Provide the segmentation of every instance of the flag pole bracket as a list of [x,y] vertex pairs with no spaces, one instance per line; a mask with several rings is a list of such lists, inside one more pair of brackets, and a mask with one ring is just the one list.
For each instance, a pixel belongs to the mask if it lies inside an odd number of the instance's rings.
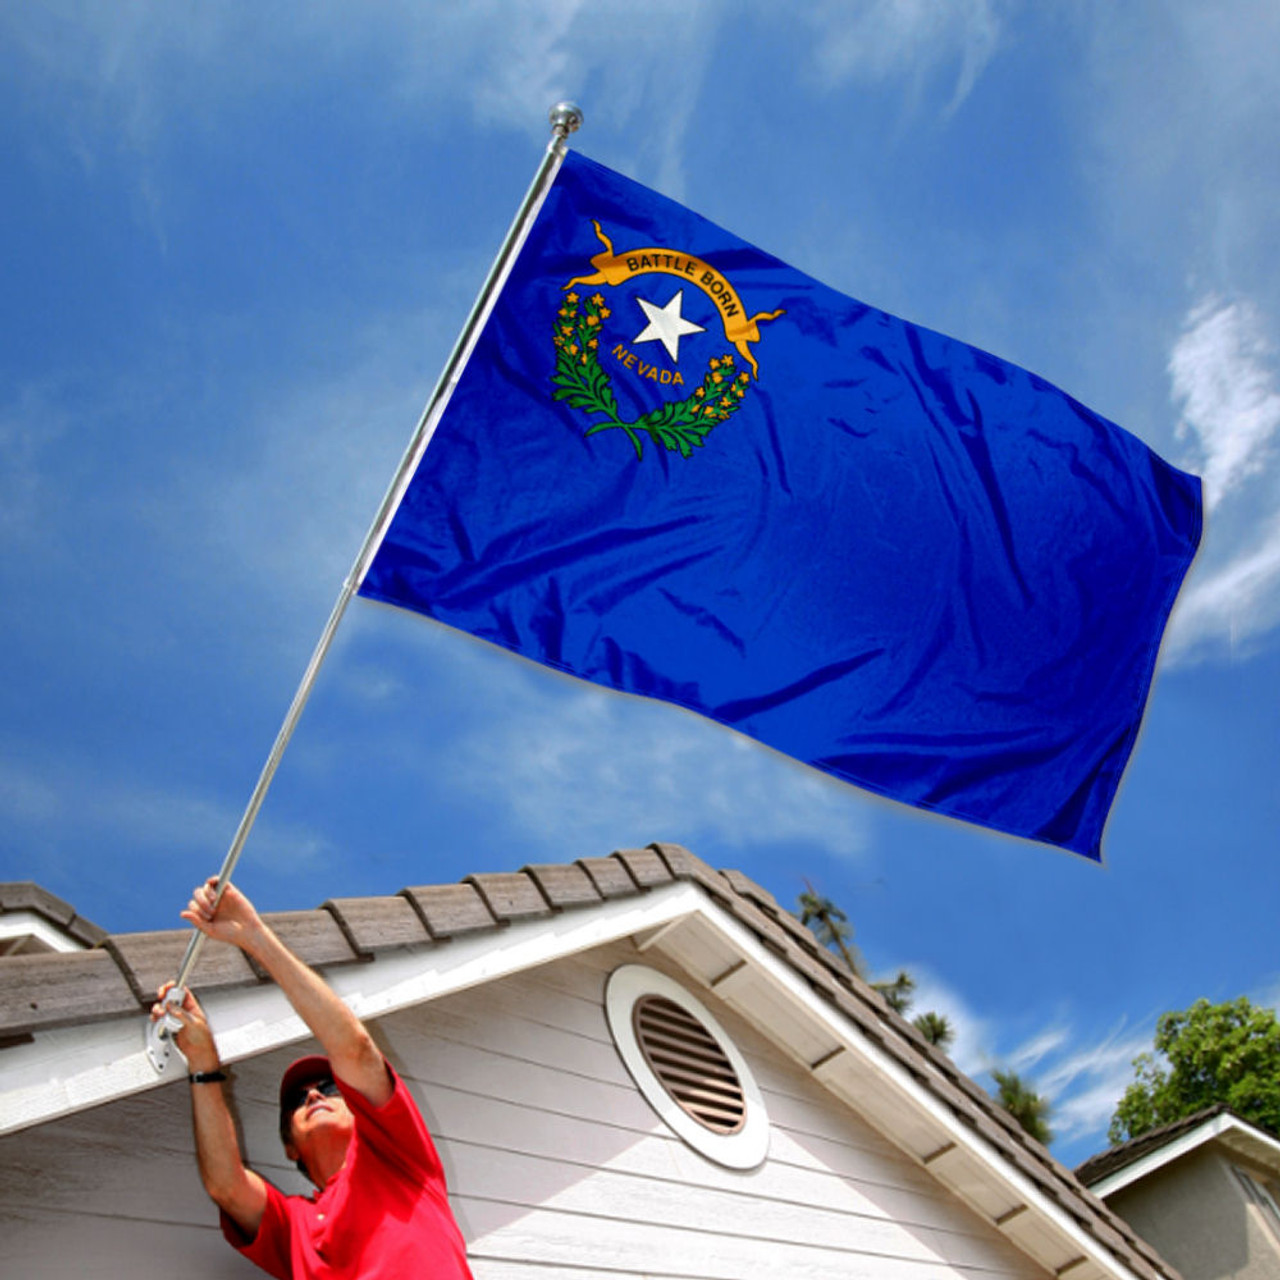
[[180,1005],[185,997],[185,988],[174,986],[166,995],[163,1002],[167,1010],[161,1017],[148,1023],[145,1038],[145,1050],[148,1061],[157,1074],[163,1075],[169,1065],[176,1046],[174,1037],[183,1025],[169,1010],[171,1006]]

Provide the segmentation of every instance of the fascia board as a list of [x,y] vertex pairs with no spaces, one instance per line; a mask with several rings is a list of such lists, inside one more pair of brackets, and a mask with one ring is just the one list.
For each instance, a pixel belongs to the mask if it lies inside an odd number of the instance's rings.
[[1137,1280],[1136,1275],[1004,1158],[906,1070],[904,1066],[866,1038],[802,980],[796,972],[761,945],[747,929],[722,911],[703,911],[706,918],[747,961],[823,1025],[832,1038],[847,1051],[858,1056],[893,1085],[898,1094],[947,1134],[947,1140],[966,1150],[996,1184],[1006,1188],[1009,1195],[1046,1219],[1104,1274],[1119,1280]]
[[78,952],[86,949],[86,945],[58,926],[49,922],[46,918],[31,910],[22,909],[4,913],[0,918],[0,939],[33,935],[52,950],[61,953]]
[[1093,1192],[1103,1199],[1129,1185],[1141,1180],[1168,1164],[1184,1156],[1209,1141],[1235,1134],[1268,1150],[1280,1166],[1280,1142],[1256,1128],[1229,1114],[1222,1114],[1207,1120],[1202,1124],[1142,1157],[1091,1186]]
[[[377,957],[369,963],[326,969],[325,978],[361,1019],[371,1019],[664,925],[712,907],[706,896],[690,882],[680,882],[638,895],[415,949]],[[0,1050],[0,1134],[12,1132],[183,1078],[187,1069],[179,1053],[172,1054],[163,1072],[157,1074],[145,1055],[146,1016],[84,1024],[36,1033],[33,1041]],[[202,999],[223,1061],[229,1064],[306,1038],[310,1033],[275,985],[263,986],[211,993]]]

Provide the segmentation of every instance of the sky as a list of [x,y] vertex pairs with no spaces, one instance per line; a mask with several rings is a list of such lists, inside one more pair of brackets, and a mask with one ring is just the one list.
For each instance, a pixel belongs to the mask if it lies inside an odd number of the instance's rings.
[[1280,202],[1280,11],[1270,0],[850,2],[498,0],[229,5],[127,0],[108,6],[47,1],[0,7],[0,585],[0,880],[37,880],[109,931],[174,927],[193,883],[217,869],[354,555],[548,139],[547,109],[570,97],[586,114],[572,145],[852,296],[1030,368],[1204,479],[1206,535],[1167,632],[1141,736],[1106,828],[1103,865],[874,798],[673,707],[601,691],[410,615],[358,599],[347,613],[235,878],[261,908],[286,909],[669,840],[749,874],[790,906],[808,882],[845,909],[872,975],[914,974],[917,1004],[953,1020],[956,1062],[989,1087],[992,1067],[1015,1068],[1053,1101],[1054,1153],[1071,1165],[1105,1146],[1107,1121],[1160,1014],[1204,998],[1280,1001],[1275,929],[1280,808],[1280,276],[1273,215]]

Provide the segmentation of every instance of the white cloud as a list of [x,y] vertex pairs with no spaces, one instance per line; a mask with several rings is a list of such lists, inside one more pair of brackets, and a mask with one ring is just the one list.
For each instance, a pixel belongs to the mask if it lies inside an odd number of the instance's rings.
[[[544,677],[534,681],[518,662],[485,663],[475,682],[490,709],[451,746],[445,769],[455,790],[484,792],[508,808],[509,821],[529,840],[548,843],[549,849],[630,847],[660,838],[696,845],[703,838],[741,850],[784,842],[790,845],[816,844],[838,858],[857,858],[866,846],[867,833],[858,798],[850,789],[701,718],[666,705],[570,684],[568,676],[548,687]],[[488,789],[488,778],[500,773],[506,780],[497,795]]]
[[816,32],[815,55],[821,76],[831,84],[850,78],[866,81],[879,81],[900,75],[918,76],[959,60],[959,67],[947,112],[953,111],[962,103],[998,47],[1001,27],[993,0],[963,0],[941,5],[928,0],[873,0],[854,9],[842,0],[826,0],[803,11]]
[[1122,1027],[1098,1044],[1074,1052],[1060,1060],[1048,1064],[1038,1080],[1039,1088],[1055,1102],[1052,1122],[1056,1136],[1065,1140],[1105,1129],[1125,1089],[1133,1078],[1132,1061],[1139,1054],[1151,1048],[1152,1028],[1141,1034],[1129,1033]]
[[994,1048],[996,1030],[992,1022],[976,1013],[958,993],[925,967],[905,963],[902,967],[911,973],[916,982],[910,1016],[933,1011],[946,1018],[954,1033],[954,1040],[946,1052],[963,1072],[972,1077],[989,1069],[995,1059]]
[[1169,638],[1168,657],[1173,662],[1224,649],[1235,655],[1280,623],[1280,456],[1275,448],[1280,435],[1280,396],[1274,351],[1261,310],[1247,298],[1230,302],[1210,296],[1191,309],[1168,361],[1173,400],[1182,408],[1178,434],[1191,448],[1182,464],[1202,472],[1208,518],[1200,558],[1175,612]]
[[1005,1043],[1010,1028],[975,1011],[964,998],[928,969],[908,962],[903,965],[917,980],[911,1015],[930,1010],[945,1015],[957,1034],[948,1052],[958,1067],[975,1079],[996,1068],[1014,1070],[1053,1105],[1050,1122],[1056,1140],[1067,1144],[1094,1135],[1098,1146],[1102,1146],[1106,1128],[1121,1096],[1132,1078],[1132,1059],[1151,1048],[1154,1023],[1138,1032],[1123,1024],[1098,1043],[1077,1049],[1078,1039],[1069,1017],[1055,1017],[1011,1046]]
[[1196,456],[1191,463],[1201,471],[1207,506],[1212,509],[1250,477],[1266,471],[1274,456],[1273,439],[1280,430],[1280,391],[1276,387],[1274,350],[1266,338],[1264,319],[1256,306],[1246,299],[1229,302],[1211,296],[1195,306],[1187,316],[1183,332],[1173,347],[1168,366],[1174,401],[1183,408],[1177,435],[1194,440]]
[[1007,1056],[1006,1067],[1020,1073],[1031,1072],[1069,1041],[1069,1028],[1059,1025],[1054,1025],[1041,1030],[1011,1051]]
[[1234,655],[1250,652],[1249,642],[1274,629],[1280,622],[1280,514],[1275,514],[1244,547],[1191,580],[1175,612],[1169,636],[1169,659],[1174,662],[1204,656],[1208,650],[1225,648]]

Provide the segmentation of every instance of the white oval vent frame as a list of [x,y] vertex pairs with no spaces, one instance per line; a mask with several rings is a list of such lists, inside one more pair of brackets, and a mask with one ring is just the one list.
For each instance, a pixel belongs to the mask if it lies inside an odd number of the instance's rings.
[[[626,1067],[640,1091],[670,1129],[701,1154],[726,1167],[743,1170],[753,1169],[764,1161],[769,1143],[768,1119],[760,1092],[741,1053],[706,1007],[671,978],[644,965],[625,965],[612,972],[606,982],[605,1005],[609,1028]],[[636,1005],[648,996],[671,1001],[703,1027],[724,1054],[736,1074],[745,1106],[745,1119],[733,1133],[716,1132],[685,1111],[654,1072],[637,1037],[633,1015]]]

